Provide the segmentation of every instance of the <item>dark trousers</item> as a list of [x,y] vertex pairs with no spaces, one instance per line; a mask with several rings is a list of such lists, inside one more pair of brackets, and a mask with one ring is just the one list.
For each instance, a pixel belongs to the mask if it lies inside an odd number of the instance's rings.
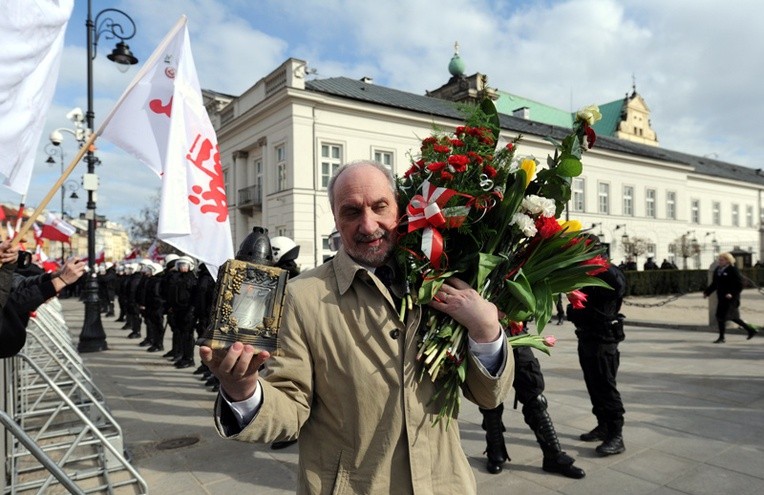
[[599,423],[616,423],[623,424],[623,417],[625,412],[622,400],[616,384],[616,377],[619,366],[620,356],[617,343],[600,343],[596,341],[589,341],[579,340],[578,347],[579,362],[582,369],[586,386],[593,406],[592,411],[597,418]]

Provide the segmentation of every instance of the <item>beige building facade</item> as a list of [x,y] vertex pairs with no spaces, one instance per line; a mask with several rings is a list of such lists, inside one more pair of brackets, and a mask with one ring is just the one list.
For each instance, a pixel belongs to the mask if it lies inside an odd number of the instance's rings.
[[[375,85],[371,79],[334,78],[309,80],[306,61],[289,59],[238,97],[205,91],[205,102],[218,135],[235,249],[255,225],[268,228],[270,235],[290,236],[301,248],[298,263],[303,269],[316,266],[333,253],[327,240],[334,227],[326,191],[330,175],[344,162],[373,158],[400,175],[410,166],[410,158],[433,128],[452,130],[463,121],[454,102],[444,99],[448,94],[463,94],[466,101],[486,96],[496,99],[501,113],[502,137],[507,142],[522,133],[518,156],[531,155],[543,161],[553,151],[546,136],[560,138],[569,132],[565,116],[557,112],[554,125],[534,120],[534,113],[544,112],[511,95],[488,87],[487,78],[480,74],[467,77],[457,71],[445,86],[421,96]],[[577,219],[608,243],[615,263],[634,256],[640,267],[649,255],[659,264],[664,259],[692,268],[708,267],[718,252],[732,250],[747,252],[753,264],[761,259],[764,177],[753,163],[747,167],[662,149],[649,119],[649,107],[635,89],[622,100],[601,105],[612,114],[610,131],[599,130],[597,145],[584,156],[584,174],[573,181],[573,193],[566,216]],[[458,84],[462,89],[450,91],[447,84]]]

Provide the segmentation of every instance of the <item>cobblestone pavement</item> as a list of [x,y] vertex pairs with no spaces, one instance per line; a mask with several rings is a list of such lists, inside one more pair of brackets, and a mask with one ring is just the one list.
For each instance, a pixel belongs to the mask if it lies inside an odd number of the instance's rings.
[[[487,474],[484,465],[484,436],[477,407],[465,402],[458,424],[466,454],[474,469],[480,494],[731,494],[740,495],[764,493],[764,335],[747,341],[743,331],[731,330],[725,345],[714,345],[715,332],[708,324],[708,303],[697,293],[661,306],[647,306],[663,299],[629,299],[623,310],[628,319],[627,338],[621,346],[619,385],[627,410],[625,431],[626,453],[600,458],[594,452],[595,444],[581,442],[577,436],[595,426],[577,359],[575,337],[570,323],[546,327],[559,340],[551,355],[538,358],[545,373],[550,412],[564,448],[588,474],[583,480],[573,480],[541,471],[541,452],[521,413],[511,408],[512,398],[508,399],[504,418],[511,461],[500,475]],[[232,493],[279,494],[295,492],[298,445],[275,451],[266,446],[220,440],[213,427],[211,410],[215,394],[192,373],[194,368],[178,370],[157,353],[148,353],[110,318],[103,318],[109,351],[82,355],[122,429],[135,466],[148,483],[152,494],[228,494]],[[764,325],[764,295],[747,290],[740,310],[745,321]],[[64,313],[75,342],[84,318],[82,304],[74,300],[63,300]]]

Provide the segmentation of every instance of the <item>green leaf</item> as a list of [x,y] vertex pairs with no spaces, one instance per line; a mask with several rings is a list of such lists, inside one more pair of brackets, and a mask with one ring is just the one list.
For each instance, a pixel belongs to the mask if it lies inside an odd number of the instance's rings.
[[527,309],[531,311],[534,311],[536,305],[536,301],[530,283],[521,270],[517,275],[514,280],[507,280],[505,283],[510,293]]
[[481,293],[485,285],[485,281],[492,270],[493,271],[504,259],[503,257],[491,254],[479,252],[478,268],[477,283],[476,287]]
[[481,110],[485,113],[488,121],[491,125],[492,130],[494,139],[494,142],[498,143],[500,130],[500,121],[498,113],[494,103],[490,98],[484,98],[480,105]]
[[557,173],[562,176],[571,177],[576,177],[580,175],[583,171],[583,167],[581,161],[577,158],[573,156],[567,155],[562,158],[559,165],[556,168]]
[[545,282],[534,291],[536,302],[535,312],[537,332],[540,334],[551,317],[553,302],[553,295],[548,283]]

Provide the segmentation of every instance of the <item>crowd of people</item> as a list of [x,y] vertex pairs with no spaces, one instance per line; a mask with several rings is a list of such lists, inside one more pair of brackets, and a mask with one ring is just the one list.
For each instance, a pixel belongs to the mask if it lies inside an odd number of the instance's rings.
[[[100,310],[104,317],[116,316],[115,321],[124,323],[122,329],[128,331],[125,338],[140,340],[136,345],[151,353],[164,352],[162,356],[178,369],[192,368],[197,365],[195,357],[195,344],[209,326],[215,298],[215,279],[205,263],[197,264],[190,256],[171,253],[165,256],[161,263],[150,259],[133,260],[116,263],[107,262],[97,266],[97,276]],[[283,267],[292,275],[300,273],[295,261],[299,253],[299,248],[290,238],[279,236],[269,240],[266,234],[265,242],[268,252],[256,262]],[[205,364],[201,364],[192,371],[213,391],[218,391],[219,381],[208,369]],[[170,348],[165,352],[165,337],[168,326],[172,336]]]
[[[215,298],[215,279],[206,266],[185,255],[168,254],[161,264],[148,259],[99,265],[96,275],[102,314],[124,323],[125,336],[150,353],[160,353],[180,369],[192,368],[213,391],[219,392],[215,406],[215,424],[221,436],[243,441],[271,443],[272,448],[282,448],[300,440],[300,492],[324,492],[340,483],[352,492],[475,492],[474,477],[462,451],[458,429],[433,421],[439,406],[433,383],[417,379],[417,328],[432,310],[444,312],[468,329],[468,350],[464,394],[479,406],[486,435],[486,471],[497,474],[510,459],[505,441],[504,406],[510,387],[543,453],[542,470],[579,480],[586,474],[562,448],[548,409],[543,373],[530,347],[509,349],[496,307],[459,279],[448,278],[428,307],[414,307],[401,322],[396,309],[402,290],[391,258],[398,215],[394,180],[388,168],[364,160],[341,167],[329,181],[328,194],[336,226],[337,256],[292,281],[284,302],[278,357],[239,342],[222,351],[200,346],[197,368],[195,343],[209,327]],[[619,343],[624,339],[622,304],[627,282],[621,268],[611,264],[595,275],[610,287],[581,287],[579,304],[572,300],[564,312],[561,297],[555,299],[557,323],[572,321],[578,341],[578,358],[597,425],[579,439],[599,443],[594,452],[604,457],[625,452],[623,433],[625,410],[616,382],[620,361]],[[23,347],[28,313],[50,297],[68,292],[75,297],[87,263],[73,259],[53,273],[38,273],[7,240],[0,245],[0,293],[2,357],[11,356]],[[298,276],[299,246],[285,236],[269,238],[265,228],[255,227],[236,253],[238,260],[278,266]],[[706,295],[718,292],[719,342],[724,342],[724,325],[729,319],[748,329],[750,339],[758,330],[739,318],[740,277],[728,252],[722,254]],[[171,347],[165,352],[166,327],[172,332]],[[650,258],[644,269],[659,268]]]

